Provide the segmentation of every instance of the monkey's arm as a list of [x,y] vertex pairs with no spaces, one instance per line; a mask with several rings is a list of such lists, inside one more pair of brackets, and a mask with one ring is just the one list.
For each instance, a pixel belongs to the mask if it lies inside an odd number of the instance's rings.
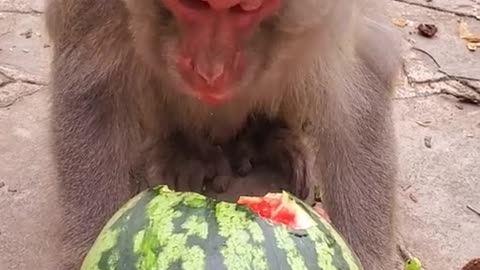
[[127,91],[127,83],[112,69],[104,68],[95,57],[94,52],[80,43],[61,48],[56,47],[52,72],[52,84],[53,96],[52,113],[53,151],[56,161],[60,200],[62,209],[61,242],[60,270],[77,270],[83,257],[106,220],[113,214],[117,207],[127,200],[131,194],[131,187],[129,181],[129,172],[133,155],[132,142],[134,137],[131,131],[135,125],[130,115],[134,115],[130,103],[125,101],[120,93]]
[[394,147],[392,145],[393,135],[386,120],[372,116],[361,126],[353,126],[355,130],[345,130],[341,127],[329,126],[320,136],[320,142],[321,146],[314,166],[317,173],[315,177],[321,178],[322,201],[332,221],[339,230],[348,240],[364,265],[365,269],[377,270],[384,269],[393,269],[390,264],[394,243],[394,200],[396,169],[396,159]]
[[387,38],[380,32],[373,31],[369,27],[359,40],[363,42],[362,48],[357,50],[357,56],[345,83],[337,84],[335,91],[328,91],[323,104],[323,113],[335,114],[335,117],[320,117],[318,141],[319,145],[315,167],[316,176],[322,180],[322,200],[333,222],[349,241],[360,258],[365,268],[370,270],[393,269],[392,258],[395,240],[394,233],[395,186],[397,162],[393,125],[391,119],[391,110],[393,82],[398,74],[399,54],[393,47],[380,48],[380,42],[373,44],[375,40],[370,34],[383,38]]

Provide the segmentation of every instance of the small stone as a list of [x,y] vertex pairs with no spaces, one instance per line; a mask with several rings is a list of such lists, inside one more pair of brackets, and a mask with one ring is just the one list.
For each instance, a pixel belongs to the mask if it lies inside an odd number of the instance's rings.
[[458,104],[456,106],[459,110],[463,110],[464,108],[462,105]]
[[0,182],[0,188],[2,188],[6,185],[5,184],[4,182]]
[[424,127],[429,127],[431,125],[432,121],[428,120],[424,121],[418,121],[416,122],[419,126]]
[[27,53],[29,53],[29,50],[27,49],[22,49],[22,52]]
[[15,193],[19,190],[12,188],[8,188],[7,191],[11,193]]
[[22,36],[23,36],[27,39],[31,38],[33,33],[32,29],[31,28],[29,29],[24,32],[19,35]]
[[52,46],[49,44],[45,44],[44,43],[43,48],[49,48]]
[[411,188],[412,185],[410,184],[407,185],[402,187],[402,190],[405,191],[406,191]]
[[432,137],[430,136],[426,136],[424,139],[424,143],[427,148],[432,148]]
[[432,38],[437,33],[438,29],[434,24],[422,24],[418,25],[417,29],[420,35],[421,35],[428,38]]

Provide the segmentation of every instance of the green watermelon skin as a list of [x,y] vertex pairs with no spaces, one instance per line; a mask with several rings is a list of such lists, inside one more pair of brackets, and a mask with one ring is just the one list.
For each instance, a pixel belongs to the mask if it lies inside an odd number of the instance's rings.
[[217,201],[196,193],[183,193],[171,191],[164,185],[141,193],[132,199],[111,218],[102,231],[84,260],[81,270],[206,270],[346,270],[362,270],[360,263],[343,239],[330,224],[319,217],[312,208],[290,195],[290,198],[310,216],[315,225],[305,230],[293,230],[281,224],[275,224],[256,215],[248,207],[231,203]]

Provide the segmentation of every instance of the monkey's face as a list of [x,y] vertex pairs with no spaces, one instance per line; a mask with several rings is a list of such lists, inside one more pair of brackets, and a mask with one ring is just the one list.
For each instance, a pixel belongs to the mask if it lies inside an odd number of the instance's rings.
[[[195,97],[209,104],[218,104],[246,91],[255,91],[255,89],[248,90],[249,86],[262,79],[264,72],[279,63],[283,52],[277,48],[280,42],[288,42],[287,31],[297,32],[315,24],[321,16],[321,3],[332,1],[306,0],[177,0],[139,0],[127,2],[131,16],[133,34],[139,51],[162,78],[168,81],[174,89]],[[318,16],[306,16],[312,13],[312,8],[318,10]]]

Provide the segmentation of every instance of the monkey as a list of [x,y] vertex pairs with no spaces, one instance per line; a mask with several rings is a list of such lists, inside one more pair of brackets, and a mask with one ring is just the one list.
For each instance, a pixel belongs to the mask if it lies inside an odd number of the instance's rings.
[[102,226],[115,211],[138,191],[138,183],[132,180],[132,170],[143,167],[149,186],[163,182],[180,190],[200,191],[209,180],[221,192],[228,189],[231,177],[248,174],[257,162],[265,162],[279,169],[290,181],[290,191],[307,202],[315,188],[319,187],[323,204],[333,224],[347,240],[365,268],[371,270],[392,269],[395,223],[395,187],[397,171],[396,145],[391,117],[393,91],[401,60],[395,34],[361,10],[372,1],[317,0],[49,0],[45,12],[46,24],[53,47],[51,75],[52,101],[51,114],[52,146],[55,159],[62,209],[60,270],[78,270],[83,258]]

